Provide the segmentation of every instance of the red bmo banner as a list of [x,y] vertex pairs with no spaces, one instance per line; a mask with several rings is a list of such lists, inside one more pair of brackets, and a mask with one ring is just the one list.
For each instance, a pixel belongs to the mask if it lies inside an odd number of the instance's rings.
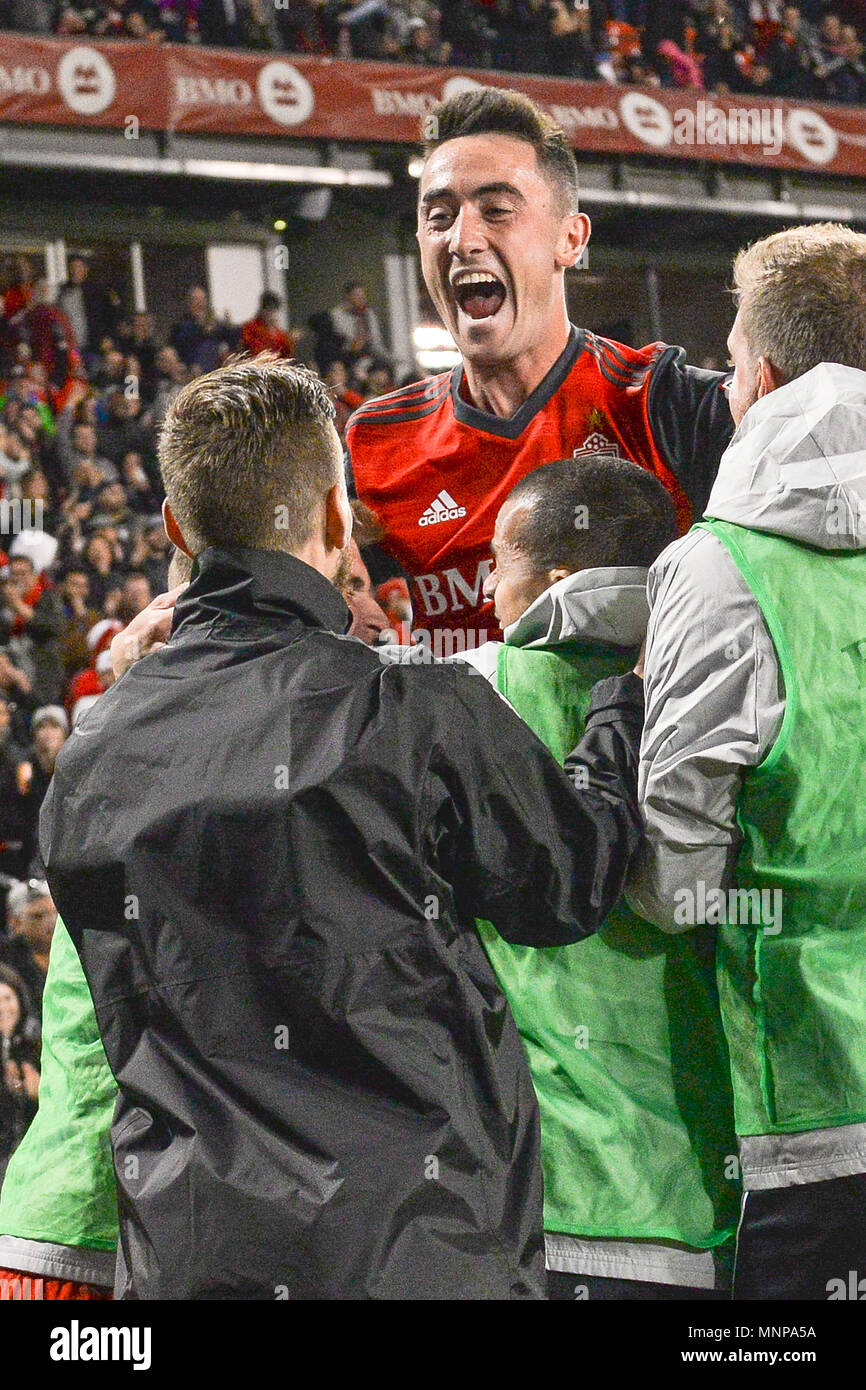
[[350,141],[414,143],[437,102],[459,90],[507,84],[528,94],[552,114],[578,150],[599,154],[653,154],[670,158],[713,160],[759,167],[811,170],[866,177],[866,121],[860,109],[801,104],[768,98],[722,97],[518,75],[311,58],[166,45],[52,40],[4,33],[0,61],[0,121],[134,129],[133,118],[145,129]]

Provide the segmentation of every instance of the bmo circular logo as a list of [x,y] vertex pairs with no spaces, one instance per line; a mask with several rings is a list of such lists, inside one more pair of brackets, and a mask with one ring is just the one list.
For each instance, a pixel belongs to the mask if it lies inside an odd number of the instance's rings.
[[444,85],[442,95],[443,100],[447,100],[462,93],[480,90],[484,90],[486,85],[468,77],[462,76],[456,76],[449,79]]
[[107,109],[115,98],[116,81],[113,69],[104,55],[95,49],[84,46],[76,46],[64,54],[57,66],[57,83],[62,99],[75,112],[82,115],[96,115]]
[[838,151],[839,141],[838,134],[819,113],[808,109],[798,108],[790,112],[787,119],[787,139],[796,151],[811,162],[817,164],[825,164],[834,159]]
[[631,92],[622,96],[619,101],[619,111],[624,126],[633,135],[644,143],[656,148],[661,148],[670,144],[673,134],[673,120],[667,108],[653,97],[637,92]]
[[286,126],[299,125],[309,118],[315,108],[315,95],[312,87],[299,71],[289,63],[277,60],[265,64],[258,74],[257,89],[259,100],[263,110],[276,123]]

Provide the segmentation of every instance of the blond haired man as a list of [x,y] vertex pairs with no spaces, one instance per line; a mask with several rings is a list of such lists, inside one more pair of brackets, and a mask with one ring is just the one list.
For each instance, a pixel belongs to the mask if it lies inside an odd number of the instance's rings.
[[[116,1292],[133,1298],[541,1298],[545,1293],[537,1104],[516,1028],[475,930],[475,917],[489,918],[510,941],[539,946],[565,945],[595,930],[617,900],[639,834],[635,779],[643,694],[634,675],[603,682],[576,757],[588,768],[580,791],[506,703],[466,665],[396,666],[347,634],[351,614],[337,590],[346,573],[351,522],[332,403],[323,382],[289,362],[257,359],[229,365],[186,386],[169,412],[160,442],[167,534],[195,560],[190,585],[177,597],[170,639],[131,666],[86,717],[57,767],[40,822],[48,879],[83,965],[119,1097],[112,1134],[121,1244]],[[47,1231],[8,1232],[44,1242]]]
[[730,1051],[744,1193],[734,1290],[736,1298],[845,1298],[851,1271],[866,1271],[866,816],[863,793],[866,758],[866,263],[866,236],[827,223],[783,231],[740,253],[733,268],[738,311],[728,342],[734,368],[730,402],[738,430],[724,456],[702,523],[663,553],[651,572],[646,681],[647,715],[641,754],[640,785],[647,836],[628,894],[631,905],[657,925],[677,929],[717,923],[720,1003]]

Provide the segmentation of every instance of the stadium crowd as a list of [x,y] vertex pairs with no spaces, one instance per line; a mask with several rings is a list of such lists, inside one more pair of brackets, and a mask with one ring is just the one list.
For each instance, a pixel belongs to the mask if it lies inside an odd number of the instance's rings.
[[787,5],[776,0],[593,0],[578,5],[571,0],[353,0],[171,0],[0,0],[0,27],[31,33],[208,45],[432,65],[441,64],[719,92],[758,93],[850,104],[866,101],[863,33],[866,13],[860,0],[805,0]]
[[[68,281],[56,293],[23,256],[7,265],[0,305],[0,1033],[5,1055],[0,1077],[0,1174],[35,1111],[38,1059],[39,1011],[54,918],[37,846],[38,816],[58,754],[76,721],[114,681],[109,647],[113,636],[166,587],[170,549],[160,511],[163,494],[156,459],[156,438],[167,408],[186,382],[240,352],[272,351],[292,357],[300,335],[279,328],[279,298],[267,292],[255,317],[241,326],[215,320],[204,289],[194,285],[165,342],[156,339],[149,314],[126,313],[114,288],[96,283],[84,258],[71,257]],[[394,387],[382,329],[361,285],[349,283],[341,303],[316,315],[304,345],[331,386],[341,430],[355,407]],[[357,609],[359,635],[372,642],[390,623],[374,599],[361,555],[356,552],[346,597]],[[405,615],[406,585],[392,581],[388,589],[396,626]]]

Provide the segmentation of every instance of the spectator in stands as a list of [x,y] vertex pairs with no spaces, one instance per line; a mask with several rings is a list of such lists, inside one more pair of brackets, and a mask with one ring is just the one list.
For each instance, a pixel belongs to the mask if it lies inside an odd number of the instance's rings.
[[26,1131],[36,1112],[40,1077],[39,1062],[39,1022],[24,981],[19,973],[8,965],[0,964],[0,1185],[3,1180],[9,1159]]
[[663,85],[681,88],[704,90],[704,79],[701,67],[695,56],[681,48],[672,39],[663,39],[658,46],[656,52]]
[[20,554],[10,557],[7,573],[0,583],[0,632],[6,641],[11,636],[19,637],[32,665],[32,692],[37,700],[48,702],[59,699],[63,678],[61,640],[64,623],[61,602],[48,576],[43,573],[37,574],[30,556]]
[[843,25],[840,32],[839,48],[842,61],[841,66],[825,81],[828,99],[846,104],[862,104],[866,90],[866,70],[862,61],[863,47],[853,26]]
[[276,12],[276,20],[284,48],[290,52],[311,53],[325,53],[329,47],[323,25],[323,6],[320,0],[287,0]]
[[[451,0],[451,3],[441,5],[440,35],[443,42],[449,45],[450,53],[449,60],[453,65],[482,68],[495,66],[508,67],[508,63],[495,61],[495,55],[502,53],[496,27],[496,12],[490,9],[485,10],[473,0]],[[512,7],[503,3],[496,8],[504,13]]]
[[504,0],[490,16],[495,28],[491,65],[499,69],[518,72],[544,72],[546,64],[546,47],[549,34],[548,17],[550,0]]
[[58,308],[64,312],[71,324],[79,349],[86,354],[93,354],[104,337],[115,332],[117,320],[117,304],[107,290],[91,281],[88,264],[82,256],[72,256],[68,264],[69,278],[60,288],[57,297]]
[[24,750],[15,740],[12,721],[15,705],[0,689],[0,875],[19,879],[26,871],[24,852],[26,833],[24,812],[18,778],[19,767],[24,759]]
[[9,28],[19,31],[46,35],[51,33],[55,14],[55,4],[50,0],[9,0],[8,13]]
[[137,451],[129,451],[121,458],[121,477],[126,490],[127,501],[131,510],[138,515],[150,516],[159,510],[160,500],[145,467],[142,454]]
[[112,669],[110,652],[103,650],[97,654],[92,668],[82,673],[71,684],[67,696],[67,704],[70,709],[71,722],[73,729],[98,699],[114,682],[114,674]]
[[345,427],[354,410],[363,403],[364,396],[350,387],[347,363],[338,357],[324,369],[320,368],[320,373],[330,389],[336,412],[334,423],[341,440],[343,440]]
[[138,381],[138,393],[146,404],[152,403],[155,394],[157,373],[156,360],[158,349],[153,333],[153,321],[151,315],[145,312],[137,312],[132,315],[130,323],[118,326],[118,344],[120,349],[128,358],[133,357],[139,366]]
[[94,529],[104,532],[106,528],[110,528],[121,548],[124,557],[133,540],[135,525],[135,516],[129,505],[124,485],[120,480],[104,484],[96,493],[90,524]]
[[450,46],[437,40],[431,25],[423,18],[417,16],[410,19],[408,38],[400,56],[406,61],[416,64],[430,66],[440,65],[449,61],[450,53]]
[[152,594],[164,593],[168,587],[168,577],[169,555],[171,544],[166,534],[160,513],[157,509],[147,520],[138,535],[130,555],[130,565],[147,578]]
[[111,595],[119,593],[122,587],[122,579],[115,567],[115,556],[112,546],[104,536],[94,535],[87,541],[84,551],[84,559],[87,569],[91,592],[101,611],[105,612]]
[[327,310],[321,310],[309,316],[308,325],[312,339],[312,353],[318,373],[324,377],[336,359],[343,360],[343,339],[336,329],[332,313]]
[[[13,497],[19,495],[18,484],[32,466],[31,455],[25,443],[16,430],[8,425],[8,415],[4,410],[4,417],[0,419],[0,496]],[[14,411],[13,418],[17,418],[18,411]]]
[[100,341],[100,355],[95,366],[91,369],[90,382],[101,391],[105,391],[122,386],[126,372],[126,361],[123,353],[116,348],[113,338],[106,336]]
[[389,354],[383,339],[377,315],[370,306],[365,286],[360,281],[350,281],[344,286],[342,303],[331,310],[330,315],[336,335],[340,339],[345,360],[353,364],[366,357],[387,358]]
[[78,486],[97,488],[105,482],[117,480],[118,475],[117,470],[113,463],[98,451],[98,431],[91,423],[77,423],[72,426],[68,448],[60,438],[59,446],[65,457],[67,473],[71,481]]
[[255,356],[264,351],[275,352],[279,357],[292,358],[295,353],[295,341],[280,325],[280,314],[282,307],[282,301],[279,295],[272,291],[265,291],[262,295],[256,315],[242,326],[241,336],[244,348],[250,355]]
[[50,384],[57,389],[64,384],[73,367],[79,364],[80,357],[74,331],[66,314],[53,301],[53,291],[48,279],[41,277],[34,283],[32,299],[22,318],[22,335],[29,345],[33,358],[44,367]]
[[3,296],[3,311],[7,320],[14,319],[28,307],[32,299],[34,276],[32,264],[28,257],[17,254],[12,260],[8,275],[9,282]]
[[0,963],[17,971],[23,980],[33,1004],[38,1008],[41,1002],[51,943],[57,915],[47,884],[43,879],[32,878],[25,882],[17,882],[8,890],[6,901],[7,937],[0,937]]
[[777,34],[765,51],[764,60],[772,75],[772,91],[782,96],[793,98],[807,98],[815,94],[817,57],[815,46],[807,34],[798,5],[788,5],[783,9],[781,25]]
[[200,0],[197,12],[198,30],[203,44],[221,47],[232,47],[240,44],[243,36],[242,0]]
[[738,58],[743,35],[736,22],[732,7],[727,0],[713,0],[709,12],[702,16],[699,22],[696,46],[702,60],[702,74],[706,89],[715,92],[737,92],[741,89],[742,79]]
[[10,737],[17,746],[23,745],[27,738],[30,715],[35,706],[30,678],[20,661],[18,654],[12,646],[0,647],[0,699],[5,702],[7,712],[10,718]]
[[64,621],[61,643],[64,685],[68,683],[75,673],[90,662],[90,650],[87,643],[87,635],[99,618],[99,613],[90,603],[90,581],[86,566],[79,561],[70,561],[57,585]]
[[169,337],[170,344],[176,351],[178,356],[187,367],[204,372],[210,371],[218,365],[222,346],[227,338],[226,325],[218,323],[210,307],[206,291],[201,286],[194,286],[188,291],[186,312],[181,320],[171,326]]
[[[87,633],[86,642],[85,663],[69,682],[64,698],[65,709],[72,717],[74,723],[80,699],[102,694],[112,681],[106,675],[107,668],[101,657],[109,650],[113,638],[122,627],[120,620],[116,618],[100,618]],[[123,589],[118,589],[118,609]]]
[[134,571],[127,575],[123,583],[122,598],[118,616],[124,624],[128,623],[149,605],[153,597],[149,580],[142,571]]
[[551,0],[548,11],[548,35],[546,43],[546,62],[544,71],[550,74],[588,80],[597,79],[599,75],[590,33],[590,16],[588,10],[577,10],[567,5],[564,0]]
[[149,413],[149,419],[152,426],[157,427],[161,424],[169,407],[190,375],[185,365],[173,347],[165,346],[159,350],[156,356],[156,387],[153,405]]
[[816,86],[816,94],[822,99],[830,101],[845,101],[849,90],[848,74],[846,72],[847,58],[842,32],[842,22],[836,14],[831,13],[825,16],[820,26],[817,48],[817,61],[815,70]]
[[125,11],[123,22],[123,37],[143,40],[153,43],[163,41],[166,36],[162,26],[157,4],[145,5],[142,0],[136,0],[136,6]]
[[243,47],[253,50],[273,50],[282,48],[280,36],[273,5],[263,0],[242,0],[242,16],[241,20],[242,36],[241,42]]
[[83,14],[73,6],[68,5],[61,8],[56,24],[56,33],[62,37],[67,37],[85,33],[87,29],[87,23]]
[[117,468],[125,454],[131,451],[140,452],[146,448],[150,441],[139,420],[141,405],[138,395],[127,395],[124,390],[116,389],[109,393],[106,399],[107,414],[105,420],[97,426],[97,443],[99,454],[108,460]]

